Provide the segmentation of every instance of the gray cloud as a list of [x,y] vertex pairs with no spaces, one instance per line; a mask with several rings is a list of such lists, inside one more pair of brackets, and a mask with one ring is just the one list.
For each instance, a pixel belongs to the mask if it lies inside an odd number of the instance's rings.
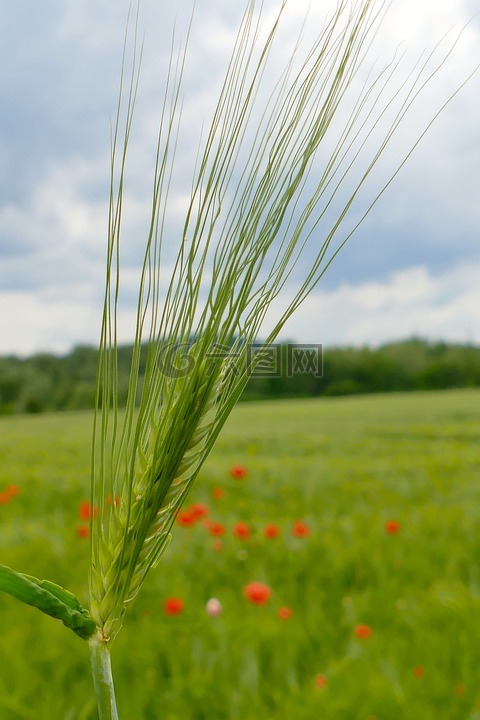
[[[0,293],[28,293],[31,312],[45,313],[39,323],[53,347],[64,347],[58,322],[48,331],[49,304],[45,302],[46,294],[68,304],[74,299],[98,313],[102,290],[109,178],[109,122],[115,114],[127,3],[104,0],[48,0],[40,5],[21,1],[3,4],[0,11],[1,55],[0,95],[3,101],[0,116]],[[478,75],[445,111],[377,207],[325,277],[325,289],[332,292],[342,283],[361,286],[369,282],[386,282],[393,272],[421,266],[438,276],[453,266],[479,262],[480,110],[477,100],[479,84]],[[191,10],[190,0],[181,0],[174,5],[143,2],[141,29],[145,28],[145,48],[136,121],[131,145],[123,260],[133,273],[141,260],[148,219],[152,160],[170,43],[170,31],[176,15],[178,44],[184,36]],[[179,239],[182,215],[203,120],[212,113],[212,104],[241,12],[237,4],[202,0],[198,1],[184,85],[183,136],[176,155],[176,175],[171,197],[167,234],[173,250]],[[442,76],[421,101],[398,140],[408,143],[430,115],[474,66],[480,32],[478,19],[473,22]],[[455,18],[460,25],[473,13],[475,3],[465,0]],[[402,156],[397,142],[386,156],[386,166],[393,167]],[[312,27],[323,12],[323,4],[312,4]],[[78,323],[78,341],[85,340],[85,324]],[[431,44],[431,38],[421,34],[419,47]],[[134,285],[128,290],[128,303],[134,306]],[[293,15],[303,12],[303,4],[297,0]],[[379,174],[376,187],[388,175]],[[277,4],[272,0],[265,5],[270,10]],[[70,329],[67,342],[75,342]],[[16,333],[12,347],[20,342]]]

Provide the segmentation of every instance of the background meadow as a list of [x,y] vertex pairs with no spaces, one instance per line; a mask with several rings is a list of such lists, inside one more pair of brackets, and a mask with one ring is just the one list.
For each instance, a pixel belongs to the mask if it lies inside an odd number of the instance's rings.
[[[308,720],[312,718],[366,720],[480,719],[480,540],[478,514],[480,495],[480,390],[463,390],[362,397],[246,403],[236,407],[177,521],[172,543],[131,609],[112,652],[120,717],[150,720]],[[88,566],[88,508],[91,414],[81,412],[0,418],[0,562],[39,577],[47,577],[71,589],[85,603]],[[57,622],[0,594],[0,719],[93,720],[96,716],[86,645]],[[205,604],[213,597],[221,601],[221,614],[208,614]]]

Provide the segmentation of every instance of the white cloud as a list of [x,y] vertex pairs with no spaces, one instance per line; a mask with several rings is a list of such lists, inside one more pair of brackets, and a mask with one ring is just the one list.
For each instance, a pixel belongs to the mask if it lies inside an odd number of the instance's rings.
[[[85,344],[96,347],[99,343],[101,324],[101,303],[92,298],[89,286],[76,286],[73,293],[70,288],[64,288],[62,297],[57,289],[42,293],[25,291],[19,292],[0,292],[0,307],[8,308],[8,312],[2,312],[0,323],[0,355],[13,354],[23,356],[27,356],[37,352],[52,352],[60,354],[68,352],[76,345]],[[131,342],[133,335],[132,330],[135,326],[135,312],[131,310],[123,310],[120,315],[118,339],[120,344]]]
[[100,317],[90,303],[79,300],[78,295],[72,301],[65,295],[60,302],[58,297],[53,299],[33,292],[0,292],[1,307],[10,309],[8,313],[3,313],[0,325],[0,355],[13,354],[26,356],[34,352],[51,351],[61,353],[68,351],[75,344],[82,341],[96,344],[100,333]]
[[[317,290],[308,297],[281,333],[281,338],[303,343],[322,343],[326,346],[339,345],[375,345],[416,335],[433,340],[480,343],[480,263],[476,265],[458,266],[437,276],[432,275],[425,267],[416,267],[393,274],[385,281],[343,285],[332,291]],[[63,297],[58,290],[39,293],[27,292],[0,292],[0,306],[9,309],[9,313],[2,313],[0,328],[0,354],[17,353],[25,355],[40,351],[67,352],[74,344],[85,343],[97,346],[101,319],[101,304],[93,298],[89,285],[78,286],[73,290],[65,287]],[[135,323],[135,311],[126,307],[119,312],[119,340],[126,343],[132,340]],[[124,287],[133,294],[137,287],[138,275],[132,270],[124,278]],[[272,320],[280,310],[280,303],[275,301],[269,316]],[[269,328],[267,320],[264,327],[264,337]]]
[[480,343],[480,263],[464,266],[457,266],[436,276],[432,275],[425,267],[416,267],[392,274],[387,280],[380,282],[368,282],[361,284],[345,284],[330,292],[316,291],[307,299],[283,330],[281,336],[300,342],[323,343],[327,345],[375,345],[415,335],[434,340]]

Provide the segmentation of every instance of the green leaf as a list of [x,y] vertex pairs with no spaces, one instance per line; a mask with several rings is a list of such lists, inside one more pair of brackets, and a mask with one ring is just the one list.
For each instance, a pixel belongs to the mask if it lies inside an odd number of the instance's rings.
[[87,639],[93,635],[96,629],[95,623],[88,615],[88,611],[82,607],[75,595],[63,588],[47,580],[40,580],[34,577],[19,573],[4,565],[0,565],[0,590],[9,594],[26,604],[36,607],[46,614],[62,621],[64,625],[72,630],[83,639]]

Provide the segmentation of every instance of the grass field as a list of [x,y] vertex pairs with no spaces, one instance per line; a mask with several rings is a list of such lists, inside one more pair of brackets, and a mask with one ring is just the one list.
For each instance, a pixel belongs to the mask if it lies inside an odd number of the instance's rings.
[[[173,542],[129,613],[112,650],[120,717],[128,720],[480,720],[480,391],[451,392],[239,405],[204,468],[189,501],[208,506],[208,517],[193,522],[191,512],[176,526]],[[65,585],[85,601],[89,540],[81,536],[80,503],[89,496],[90,415],[78,413],[0,419],[0,563]],[[0,596],[0,720],[94,720],[95,714],[86,645],[59,623],[4,595]],[[272,593],[263,606],[249,601],[243,590],[253,580],[267,585]],[[223,611],[216,617],[205,612],[208,599],[219,598]],[[172,597],[183,601],[181,612],[168,615],[164,605]],[[232,466],[246,467],[247,477],[232,478]],[[264,537],[267,524],[277,527],[279,537]]]

